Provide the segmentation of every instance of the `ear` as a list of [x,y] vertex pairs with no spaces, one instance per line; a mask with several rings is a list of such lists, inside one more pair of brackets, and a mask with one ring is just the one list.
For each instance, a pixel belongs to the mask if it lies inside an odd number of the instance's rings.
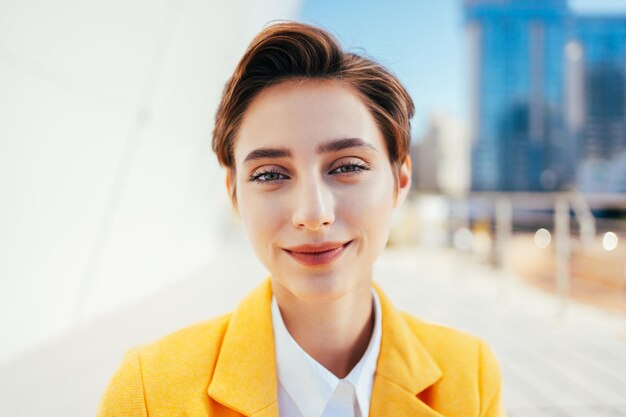
[[412,165],[411,161],[410,156],[407,156],[403,162],[401,166],[399,171],[398,184],[396,196],[394,204],[394,208],[399,207],[406,198],[410,189],[411,184],[412,170]]
[[227,169],[226,172],[225,185],[232,204],[234,208],[238,214],[238,209],[236,195],[236,187],[235,182],[236,184],[235,172],[231,169]]

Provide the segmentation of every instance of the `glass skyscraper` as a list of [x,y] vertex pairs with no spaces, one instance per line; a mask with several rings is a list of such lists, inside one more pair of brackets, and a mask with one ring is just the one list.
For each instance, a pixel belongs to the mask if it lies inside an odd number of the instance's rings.
[[576,16],[571,44],[567,46],[580,52],[578,64],[570,61],[570,65],[578,65],[580,69],[573,68],[573,72],[580,73],[574,87],[581,91],[573,94],[580,102],[571,104],[579,107],[580,120],[573,119],[570,129],[577,142],[579,166],[577,177],[579,187],[584,191],[609,192],[626,192],[626,26],[626,17],[598,16]]
[[603,161],[610,160],[624,147],[624,74],[626,19],[572,15],[565,0],[465,0],[466,27],[469,34],[472,80],[472,190],[546,191],[570,188],[586,181],[583,164],[592,156]]

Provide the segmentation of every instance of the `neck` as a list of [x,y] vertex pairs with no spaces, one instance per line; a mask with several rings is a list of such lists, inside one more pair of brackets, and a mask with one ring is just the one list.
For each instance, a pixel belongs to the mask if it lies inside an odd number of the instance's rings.
[[346,377],[365,353],[372,335],[374,323],[374,315],[373,302],[370,287],[358,288],[339,298],[326,301],[304,301],[298,298],[279,284],[274,283],[273,290],[285,325],[290,334],[302,349],[323,366],[339,378]]

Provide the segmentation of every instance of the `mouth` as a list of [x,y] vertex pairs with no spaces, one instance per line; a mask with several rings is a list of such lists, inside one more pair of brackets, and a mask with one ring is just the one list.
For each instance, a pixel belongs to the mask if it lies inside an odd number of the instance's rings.
[[338,242],[329,242],[317,245],[302,245],[284,249],[290,256],[300,263],[309,266],[314,266],[328,264],[339,258],[352,242],[352,240],[344,243]]

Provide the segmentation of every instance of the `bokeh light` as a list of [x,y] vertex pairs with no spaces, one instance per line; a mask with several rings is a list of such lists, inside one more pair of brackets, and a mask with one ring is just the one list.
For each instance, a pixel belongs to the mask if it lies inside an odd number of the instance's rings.
[[541,249],[545,249],[546,248],[550,245],[551,241],[551,234],[548,230],[544,228],[541,228],[536,231],[534,238],[534,242],[537,247]]
[[619,242],[618,236],[613,232],[609,231],[604,234],[602,243],[603,247],[606,251],[610,251],[614,250],[617,246]]
[[462,227],[457,230],[454,234],[453,241],[454,241],[454,245],[457,250],[464,251],[470,251],[473,247],[473,234],[468,228]]

